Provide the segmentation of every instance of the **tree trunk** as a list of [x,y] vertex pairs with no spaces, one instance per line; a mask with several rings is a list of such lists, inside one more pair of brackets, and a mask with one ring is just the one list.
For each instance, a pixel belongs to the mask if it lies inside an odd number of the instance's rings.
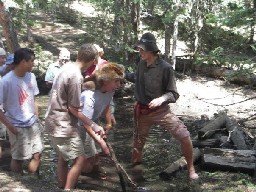
[[33,41],[32,33],[30,27],[29,21],[30,21],[29,13],[30,13],[29,5],[30,4],[26,3],[26,20],[27,34],[27,39],[30,43],[31,42]]
[[3,27],[3,33],[6,39],[7,51],[12,53],[17,49],[20,47],[18,43],[18,40],[16,32],[15,32],[13,24],[11,18],[9,14],[5,9],[4,3],[0,2],[0,23]]
[[176,49],[178,36],[178,32],[179,18],[178,18],[181,7],[181,2],[180,0],[176,0],[174,1],[176,9],[175,12],[175,17],[173,25],[173,29],[172,46],[172,66],[175,71],[176,65]]
[[136,55],[138,54],[133,52],[132,50],[134,46],[137,42],[138,41],[138,37],[140,22],[140,3],[131,2],[131,12],[130,16],[132,25],[132,30],[130,34],[130,39],[128,43],[128,45],[131,49],[128,50],[128,60],[126,60],[130,63],[136,63],[136,58],[135,53]]
[[131,43],[135,43],[138,38],[138,34],[140,21],[140,4],[138,3],[132,2],[131,7],[131,17],[132,25],[133,35],[134,33],[133,37],[132,41],[134,41]]
[[178,26],[179,22],[176,16],[173,27],[173,34],[172,49],[172,66],[175,71],[176,61],[176,48],[177,44],[178,30]]
[[123,10],[124,6],[124,0],[115,0],[114,7],[114,12],[115,14],[113,24],[112,34],[114,37],[118,37],[120,36],[121,38],[123,29],[122,17],[123,17],[121,13],[125,10]]
[[171,45],[170,47],[171,37],[171,33],[172,35],[171,30],[171,26],[167,24],[165,26],[165,52],[164,56],[166,61],[169,61],[170,57],[170,53]]
[[195,29],[194,33],[195,33],[194,37],[193,56],[195,55],[198,49],[200,43],[199,38],[199,34],[201,30],[202,29],[204,24],[204,20],[202,12],[200,8],[200,4],[204,2],[200,2],[200,0],[199,0],[197,1],[196,2],[196,6],[195,4],[196,8],[194,9],[195,11]]

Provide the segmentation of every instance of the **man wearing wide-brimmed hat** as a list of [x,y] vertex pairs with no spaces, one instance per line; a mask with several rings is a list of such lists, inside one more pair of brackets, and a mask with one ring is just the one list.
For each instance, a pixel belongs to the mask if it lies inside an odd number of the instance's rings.
[[135,165],[142,163],[142,152],[151,126],[155,124],[159,125],[167,130],[175,138],[181,143],[181,149],[186,160],[190,179],[198,179],[198,175],[195,171],[193,164],[193,160],[192,143],[190,138],[190,134],[187,128],[171,110],[168,104],[171,103],[175,103],[179,96],[176,86],[176,82],[173,69],[171,65],[159,57],[159,53],[160,51],[157,45],[155,36],[151,33],[148,32],[143,34],[136,46],[139,52],[141,59],[137,66],[137,70],[135,75],[127,75],[126,79],[135,82],[135,95],[137,103],[134,108],[135,125],[132,158],[132,163]]

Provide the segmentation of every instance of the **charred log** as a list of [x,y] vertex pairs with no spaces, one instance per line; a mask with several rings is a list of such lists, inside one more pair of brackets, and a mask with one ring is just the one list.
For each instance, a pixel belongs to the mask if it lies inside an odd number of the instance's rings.
[[[163,179],[163,180],[167,180],[169,179],[173,176],[174,176],[176,172],[184,168],[187,164],[187,163],[184,157],[182,157],[173,163],[167,168],[159,174],[159,177]],[[200,157],[201,153],[199,149],[198,148],[194,148],[193,151],[193,162],[196,162]]]
[[209,170],[215,170],[228,171],[248,173],[252,175],[254,174],[255,167],[256,161],[256,151],[252,150],[238,150],[226,149],[210,148],[206,148],[202,150],[202,168]]

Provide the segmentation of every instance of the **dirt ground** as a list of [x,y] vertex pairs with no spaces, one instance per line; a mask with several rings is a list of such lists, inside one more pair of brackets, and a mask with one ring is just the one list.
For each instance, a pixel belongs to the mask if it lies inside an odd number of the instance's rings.
[[178,79],[177,84],[178,90],[180,94],[180,97],[178,101],[174,106],[176,114],[180,115],[184,114],[196,116],[206,115],[210,118],[212,118],[214,114],[222,110],[226,110],[228,115],[233,117],[237,119],[246,118],[252,115],[255,115],[255,91],[245,87],[238,86],[231,84],[226,81],[217,80],[215,79],[202,77],[198,76],[195,76],[191,78]]
[[[186,122],[192,134],[196,132],[198,127],[203,126],[199,124],[197,128],[192,126],[196,120],[207,117],[212,120],[214,113],[217,113],[221,110],[227,110],[228,115],[240,120],[251,116],[255,114],[255,99],[249,99],[255,96],[255,91],[249,89],[228,84],[224,81],[196,76],[198,77],[185,77],[177,79],[177,86],[180,93],[180,97],[177,103],[171,105],[176,114],[182,119],[186,119]],[[6,167],[0,166],[0,191],[12,192],[21,191],[61,191],[56,186],[55,174],[56,162],[47,137],[45,137],[46,150],[43,155],[42,162],[42,169],[44,170],[40,179],[28,175],[20,176],[6,171]],[[217,181],[217,177],[234,179],[228,182],[235,183],[232,185],[237,185],[236,190],[240,192],[245,191],[252,192],[256,191],[256,185],[248,184],[252,182],[253,178],[246,174],[221,172],[215,173],[208,173],[203,171],[198,168],[199,173],[202,178],[200,182],[196,184],[190,184],[189,188],[185,188],[180,186],[176,186],[176,191],[233,191],[235,188],[228,186],[224,181]],[[121,191],[119,180],[113,165],[110,160],[105,159],[103,163],[106,171],[108,172],[108,180],[96,179],[92,177],[81,177],[79,181],[85,181],[86,184],[81,184],[73,191]],[[119,94],[116,100],[117,104],[117,113],[116,118],[120,125],[126,129],[127,137],[131,138],[132,122],[132,105],[134,101],[132,92],[129,91],[124,94]],[[175,181],[165,182],[161,181],[156,174],[154,177],[156,181],[150,181],[151,185],[155,182],[154,187],[147,187],[147,183],[134,191],[171,191],[163,186],[170,185],[174,185]],[[47,96],[41,96],[39,99],[39,108],[44,111],[46,106],[46,102]],[[124,151],[118,148],[119,146],[115,146],[117,150],[121,150],[117,156],[122,158]],[[250,137],[254,137],[253,129],[249,129],[251,133]],[[130,162],[124,156],[122,161]],[[157,189],[153,190],[156,184],[159,185]],[[151,165],[145,168],[150,170]],[[179,180],[184,177],[178,176]],[[126,170],[130,167],[126,165]],[[163,183],[160,186],[159,182]],[[242,183],[237,182],[241,180]]]

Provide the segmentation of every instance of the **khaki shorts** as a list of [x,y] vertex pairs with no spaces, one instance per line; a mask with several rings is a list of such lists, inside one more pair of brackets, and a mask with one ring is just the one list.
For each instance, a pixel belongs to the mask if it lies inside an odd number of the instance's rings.
[[96,144],[94,140],[85,130],[82,126],[78,128],[80,129],[79,130],[81,138],[83,141],[84,146],[85,154],[87,158],[90,157],[94,156],[100,152],[100,149],[97,149]]
[[9,139],[11,146],[11,151],[12,159],[19,160],[27,160],[32,158],[33,154],[38,153],[42,153],[44,147],[42,131],[41,127],[38,122],[35,122],[31,127],[27,127],[23,128],[17,127],[16,128],[18,132],[16,136],[7,129],[8,135],[9,135]]
[[184,138],[190,136],[190,134],[183,122],[171,111],[169,105],[163,105],[156,110],[150,113],[146,114],[140,114],[140,115],[137,121],[137,126],[135,126],[134,133],[133,132],[134,140],[134,148],[141,152],[144,146],[149,133],[149,131],[152,125],[159,125],[167,130],[173,137],[179,141],[180,141]]
[[51,141],[54,148],[57,152],[58,154],[62,156],[65,161],[73,160],[80,156],[83,156],[84,154],[84,148],[83,143],[80,137],[79,136],[75,137],[56,137],[50,136]]

